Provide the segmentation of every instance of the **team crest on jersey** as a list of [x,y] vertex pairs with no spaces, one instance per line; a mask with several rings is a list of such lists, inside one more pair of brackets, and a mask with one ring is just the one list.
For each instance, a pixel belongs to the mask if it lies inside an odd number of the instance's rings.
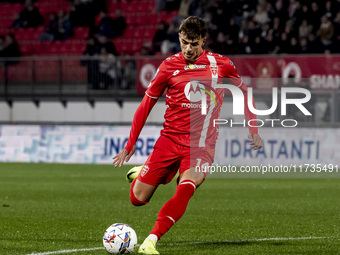
[[192,64],[188,64],[190,65],[186,65],[184,68],[185,70],[192,69],[205,69],[206,67],[206,65],[200,65]]
[[144,177],[147,173],[149,171],[149,167],[146,165],[144,165],[141,172],[141,176]]
[[211,68],[210,69],[213,75],[217,75],[218,71],[218,66],[214,65],[209,67]]

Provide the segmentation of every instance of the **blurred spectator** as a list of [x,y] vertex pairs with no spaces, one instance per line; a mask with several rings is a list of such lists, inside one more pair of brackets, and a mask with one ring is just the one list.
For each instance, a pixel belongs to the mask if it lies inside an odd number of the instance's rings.
[[71,2],[70,5],[70,18],[72,23],[74,27],[78,27],[83,25],[82,18],[81,8],[79,7],[80,5],[80,0],[76,0],[78,1]]
[[281,34],[283,30],[280,19],[277,17],[275,17],[273,21],[273,25],[272,32],[274,38],[276,41],[279,37],[280,39]]
[[306,37],[304,37],[300,39],[300,44],[301,50],[302,51],[298,52],[304,54],[309,53],[308,42]]
[[162,21],[156,25],[156,31],[152,41],[152,50],[155,54],[155,52],[160,52],[160,48],[163,41],[167,39],[167,35],[168,25],[163,21]]
[[82,65],[87,66],[87,76],[89,85],[94,89],[107,89],[110,84],[112,84],[115,79],[118,78],[119,63],[116,57],[118,54],[114,45],[105,35],[101,35],[98,37],[98,41],[92,37],[88,39],[87,47],[84,54],[87,58],[82,61]]
[[238,42],[238,36],[240,28],[236,25],[235,21],[236,20],[232,17],[229,22],[229,25],[228,26],[225,25],[226,28],[227,26],[226,33],[228,34],[230,39],[236,42],[237,40]]
[[256,37],[260,35],[261,33],[260,27],[255,24],[254,20],[250,19],[247,24],[247,27],[245,32],[248,36],[249,38],[249,42],[252,43],[254,42]]
[[324,46],[328,46],[332,44],[332,42],[331,40],[334,34],[334,27],[332,23],[330,21],[327,16],[323,15],[321,19],[321,24],[317,32],[317,36],[321,38],[320,39],[322,43]]
[[301,48],[298,41],[295,37],[291,37],[290,40],[290,44],[288,44],[287,51],[288,54],[297,54],[301,52]]
[[58,23],[57,31],[55,35],[55,40],[64,40],[74,35],[74,32],[73,27],[71,23],[70,15],[65,12],[66,11],[60,10],[58,13],[58,20],[57,25]]
[[100,15],[101,19],[99,25],[99,34],[105,35],[106,37],[111,38],[116,37],[122,35],[126,27],[126,22],[124,17],[122,17],[122,13],[120,9],[116,9],[116,18],[114,19],[104,12],[101,12]]
[[252,54],[253,52],[252,45],[249,41],[249,39],[248,35],[244,35],[240,43],[239,44],[239,49],[238,53],[241,54]]
[[191,4],[194,0],[182,0],[180,4],[179,9],[178,16],[181,18],[185,18],[189,16],[189,8]]
[[266,49],[267,49],[267,53],[270,54],[277,54],[277,53],[279,50],[279,48],[275,42],[272,33],[268,33],[263,43],[263,47]]
[[338,53],[340,53],[340,11],[339,11],[336,16],[334,20],[334,45],[335,45],[339,48],[335,51]]
[[181,0],[157,0],[156,3],[155,12],[158,12],[156,13],[163,11],[169,11],[178,10],[180,5]]
[[189,8],[188,15],[198,16],[202,18],[203,18],[205,14],[207,11],[211,11],[212,9],[217,7],[215,0],[194,0],[191,4]]
[[311,33],[313,29],[312,25],[308,24],[306,19],[303,19],[301,25],[299,27],[299,37],[300,39],[306,37]]
[[254,41],[253,49],[252,54],[264,54],[268,53],[268,48],[266,48],[266,44],[265,44],[260,36],[257,36]]
[[262,25],[270,21],[269,20],[269,19],[267,11],[266,11],[262,5],[257,5],[256,9],[257,7],[256,13],[254,17],[254,21]]
[[216,40],[211,40],[209,41],[211,42],[207,43],[209,50],[214,51],[212,52],[217,52],[221,54],[227,54],[228,50],[228,44],[227,44],[225,35],[221,32],[219,32],[217,36]]
[[173,19],[171,23],[170,22],[169,27],[167,31],[167,39],[162,42],[161,47],[161,51],[163,55],[167,55],[170,53],[175,53],[180,51],[180,47],[178,37],[178,29],[179,23],[178,25],[178,20],[174,19]]
[[106,36],[106,37],[111,38],[115,36],[114,23],[114,22],[113,18],[109,16],[106,12],[101,12],[100,15],[101,19],[99,25],[99,33]]
[[134,59],[126,59],[122,61],[121,62],[122,78],[123,79],[119,80],[120,88],[125,90],[129,89],[134,86],[136,82],[135,78],[137,74],[137,67],[136,60]]
[[107,53],[109,54],[113,54],[113,55],[117,56],[119,55],[113,42],[109,40],[108,39],[105,35],[99,35],[98,38],[98,45],[100,49],[99,52],[102,53],[102,48],[105,48]]
[[309,22],[313,27],[313,32],[317,32],[316,31],[320,25],[320,21],[322,14],[317,3],[318,2],[313,1],[311,4],[311,8],[310,15],[312,17],[310,21]]
[[306,4],[302,5],[302,10],[301,15],[302,19],[306,19],[308,24],[311,24],[313,18],[310,10],[310,6]]
[[286,34],[287,38],[290,38],[294,36],[298,36],[298,32],[293,30],[292,24],[294,23],[290,22],[286,22],[286,25],[284,29],[284,33]]
[[166,0],[156,0],[155,12],[157,13],[161,11],[165,10],[166,6]]
[[325,8],[324,12],[323,16],[324,15],[331,20],[333,20],[335,18],[337,10],[338,12],[339,10],[338,8],[338,10],[333,7],[332,1],[329,0],[325,2]]
[[286,33],[284,31],[281,35],[280,39],[281,39],[278,44],[279,49],[277,53],[288,53],[289,49],[289,41]]
[[309,53],[323,53],[324,46],[322,44],[319,39],[320,38],[317,38],[315,34],[311,33],[308,36],[308,45]]
[[274,17],[277,17],[279,20],[284,21],[288,20],[288,13],[283,7],[283,5],[282,0],[278,0],[275,2],[274,13]]
[[12,26],[15,28],[21,28],[36,27],[44,23],[44,22],[43,18],[39,12],[38,8],[34,6],[31,0],[26,0],[24,9],[18,14],[15,17]]
[[90,37],[88,40],[86,49],[83,54],[86,58],[80,62],[82,65],[87,67],[87,76],[88,84],[92,87],[90,88],[95,88],[97,87],[98,73],[98,59],[92,57],[100,53],[100,48],[98,44],[95,39],[96,38]]
[[49,14],[49,18],[47,26],[45,28],[45,32],[39,36],[39,41],[54,41],[56,36],[58,32],[58,20],[57,15],[54,11]]
[[99,11],[96,7],[93,0],[82,1],[80,0],[74,0],[70,7],[71,14],[70,14],[72,22],[73,22],[74,26],[81,26],[94,27],[95,23],[95,17],[98,13]]
[[6,47],[5,40],[5,36],[1,35],[0,36],[0,52]]
[[19,46],[13,34],[7,34],[5,40],[5,46],[0,52],[0,57],[20,57],[21,53],[20,54]]
[[[150,52],[149,47],[148,47],[144,45],[143,45],[141,49],[140,54],[142,56],[146,56],[150,55]],[[153,53],[154,55],[154,52]]]
[[88,56],[93,56],[100,53],[100,47],[96,41],[95,38],[91,37],[89,38],[88,39],[87,46],[83,54],[83,55]]
[[302,21],[305,17],[303,15],[303,11],[302,6],[300,2],[301,1],[298,1],[294,0],[294,11],[291,16],[290,19],[293,24],[294,29],[296,29],[297,30],[300,25],[301,25]]
[[216,30],[219,32],[223,32],[225,35],[227,31],[227,26],[226,26],[229,22],[227,18],[226,20],[226,16],[223,9],[219,6],[213,13],[213,15],[211,21],[215,26],[216,24]]
[[101,50],[99,57],[99,78],[97,86],[95,89],[107,89],[110,84],[117,78],[117,74],[116,57],[111,53],[109,53],[105,47],[102,47]]
[[121,9],[116,9],[115,13],[116,15],[114,22],[115,36],[119,36],[123,34],[126,27],[126,21],[124,17],[123,18]]
[[287,10],[288,10],[288,14],[289,18],[293,18],[295,16],[296,10],[297,12],[299,2],[298,2],[295,0],[289,0],[289,4]]

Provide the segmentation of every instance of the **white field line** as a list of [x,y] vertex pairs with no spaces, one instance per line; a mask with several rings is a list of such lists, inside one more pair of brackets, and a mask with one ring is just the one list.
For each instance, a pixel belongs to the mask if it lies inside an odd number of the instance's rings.
[[[273,238],[251,239],[247,239],[231,240],[215,241],[217,242],[207,241],[187,242],[173,243],[158,244],[162,246],[167,245],[173,246],[176,245],[182,245],[201,244],[228,243],[232,243],[253,242],[274,241],[279,241],[300,240],[322,239],[331,238],[329,237],[295,237],[297,238],[289,237],[283,238],[278,237],[280,238]],[[44,255],[61,254],[79,252],[83,251],[87,251],[100,250],[105,248],[103,247],[96,247],[92,248],[76,249],[69,250],[49,251],[50,252],[35,253],[25,254],[28,255]],[[137,247],[139,246],[138,244]]]
[[105,248],[103,247],[96,247],[94,248],[90,248],[78,249],[66,250],[52,251],[48,252],[36,253],[26,254],[29,255],[43,255],[60,254],[71,253],[76,252],[87,251],[100,250]]

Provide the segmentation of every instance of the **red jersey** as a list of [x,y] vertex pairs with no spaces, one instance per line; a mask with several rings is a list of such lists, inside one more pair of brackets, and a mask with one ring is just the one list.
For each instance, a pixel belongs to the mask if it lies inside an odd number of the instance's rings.
[[[233,85],[240,87],[245,94],[247,92],[247,88],[242,81],[236,70],[234,64],[227,57],[209,52],[204,50],[194,63],[189,62],[183,57],[182,53],[178,53],[164,60],[158,69],[146,92],[147,97],[156,100],[161,97],[166,89],[166,108],[164,127],[160,134],[169,138],[178,144],[190,147],[205,147],[214,150],[215,145],[218,133],[218,127],[213,125],[213,119],[217,119],[222,105],[216,106],[217,99],[223,101],[224,89],[209,90],[217,83],[219,78],[229,78],[233,79]],[[136,140],[142,127],[139,126],[144,124],[146,119],[145,117],[146,111],[150,111],[155,102],[152,103],[151,107],[142,110],[143,116],[135,115],[128,143],[126,149],[130,151]],[[202,114],[201,110],[203,99],[206,101],[206,114]],[[245,110],[247,119],[254,116],[246,106]],[[253,127],[252,134],[257,133],[257,129]],[[135,120],[137,118],[145,118],[145,121]],[[142,104],[145,100],[149,100],[144,98]],[[213,150],[211,152],[213,157]]]

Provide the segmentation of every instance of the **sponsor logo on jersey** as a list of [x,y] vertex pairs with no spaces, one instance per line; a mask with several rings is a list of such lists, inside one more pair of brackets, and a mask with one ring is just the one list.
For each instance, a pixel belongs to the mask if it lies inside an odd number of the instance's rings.
[[[188,82],[185,87],[184,90],[185,95],[187,99],[191,102],[190,104],[184,103],[180,106],[190,108],[203,108],[201,107],[207,108],[206,100],[206,96],[209,95],[216,106],[217,104],[215,97],[216,96],[222,105],[222,101],[215,89],[214,89],[210,86],[200,82],[196,81],[197,82]],[[196,103],[198,102],[202,102],[202,104],[193,104],[191,103]],[[204,112],[206,112],[205,109]]]
[[201,90],[204,89],[204,85],[201,84],[196,82],[190,82],[186,84],[184,91],[186,98],[191,102],[197,102],[201,101],[202,97],[202,93]]
[[141,172],[141,176],[144,177],[147,173],[149,171],[149,167],[146,165],[144,165]]
[[175,72],[174,70],[173,76],[175,76],[181,71],[177,70]]
[[184,68],[184,70],[193,69],[205,69],[206,67],[206,65],[200,65],[192,64],[188,64],[190,65],[186,65]]

